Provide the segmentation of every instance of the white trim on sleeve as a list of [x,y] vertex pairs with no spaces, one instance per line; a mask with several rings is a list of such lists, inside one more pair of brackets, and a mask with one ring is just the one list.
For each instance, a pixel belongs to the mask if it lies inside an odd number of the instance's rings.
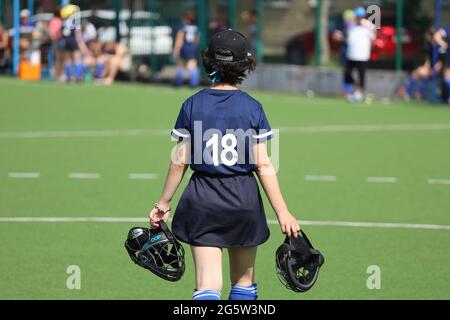
[[251,136],[255,139],[260,139],[265,138],[269,136],[273,135],[273,130],[271,130],[267,132],[262,134],[256,135]]
[[175,135],[180,138],[190,138],[190,135],[188,134],[184,134],[179,131],[175,129],[172,129],[172,134]]

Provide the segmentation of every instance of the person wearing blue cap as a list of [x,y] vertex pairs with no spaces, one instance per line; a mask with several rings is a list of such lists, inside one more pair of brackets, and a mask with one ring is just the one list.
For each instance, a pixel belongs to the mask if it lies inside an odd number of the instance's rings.
[[[345,80],[344,88],[347,99],[352,102],[362,101],[364,99],[365,83],[365,78],[367,63],[370,59],[372,42],[375,38],[374,26],[370,22],[365,19],[366,11],[363,7],[357,7],[354,11],[356,20],[356,24],[348,30],[347,43],[347,50],[346,54],[347,62],[345,66],[344,76]],[[358,73],[358,83],[356,84],[352,74],[354,69],[356,69]]]
[[355,17],[360,18],[365,18],[366,14],[366,10],[363,7],[359,6],[354,9],[354,13]]

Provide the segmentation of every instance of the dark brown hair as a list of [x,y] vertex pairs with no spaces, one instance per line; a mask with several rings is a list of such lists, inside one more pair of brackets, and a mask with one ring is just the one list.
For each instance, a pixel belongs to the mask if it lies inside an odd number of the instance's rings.
[[56,6],[54,11],[53,13],[54,17],[59,18],[61,18],[61,8],[60,6]]
[[193,12],[188,10],[189,11],[185,11],[182,15],[182,20],[187,22],[191,24],[193,24],[195,20],[195,18]]
[[[226,83],[232,85],[240,84],[246,77],[248,73],[255,70],[256,66],[256,61],[253,55],[250,56],[243,60],[239,61],[223,61],[217,60],[212,56],[207,48],[202,51],[201,56],[204,68],[207,73],[210,74],[215,71],[217,71],[220,77],[220,83]],[[224,49],[219,49],[216,53],[221,55],[230,56],[232,55],[231,51]]]

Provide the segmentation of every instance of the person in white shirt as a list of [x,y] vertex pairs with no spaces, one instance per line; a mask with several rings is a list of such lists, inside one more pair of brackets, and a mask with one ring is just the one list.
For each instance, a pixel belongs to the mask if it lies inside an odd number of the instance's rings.
[[82,38],[86,45],[89,47],[91,42],[97,39],[97,32],[96,28],[93,23],[92,23],[88,21],[84,21],[86,22],[82,23]]
[[[367,65],[367,63],[370,59],[372,42],[375,38],[375,27],[372,23],[365,19],[366,11],[362,6],[355,9],[356,24],[348,30],[347,41],[347,50],[346,55],[347,61],[344,72],[345,84],[344,88],[347,98],[351,101],[359,101],[363,99],[365,87],[365,76]],[[357,69],[358,73],[358,81],[356,87],[352,74],[354,69]]]

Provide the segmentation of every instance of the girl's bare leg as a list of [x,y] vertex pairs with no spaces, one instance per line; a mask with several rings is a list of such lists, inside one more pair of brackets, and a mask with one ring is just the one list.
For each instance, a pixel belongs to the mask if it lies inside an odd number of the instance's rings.
[[257,247],[250,247],[246,248],[232,248],[228,249],[230,265],[230,279],[232,284],[244,286],[248,286],[254,284],[255,279],[254,276],[255,263],[256,257]]
[[205,247],[191,246],[195,266],[196,284],[196,290],[211,290],[222,291],[222,249],[215,247]]
[[254,275],[257,247],[249,247],[247,248],[233,248],[228,250],[230,263],[230,278],[232,286],[229,296],[229,300],[256,300],[258,296],[257,288]]

